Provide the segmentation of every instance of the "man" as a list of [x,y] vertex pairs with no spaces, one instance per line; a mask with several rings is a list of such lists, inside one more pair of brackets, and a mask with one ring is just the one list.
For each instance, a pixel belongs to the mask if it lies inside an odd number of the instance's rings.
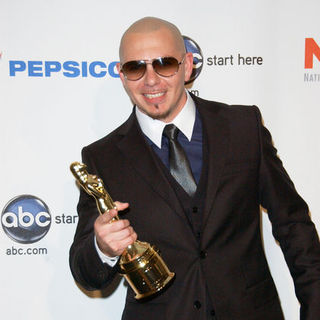
[[113,198],[124,202],[116,202],[118,211],[124,210],[125,219],[112,223],[108,223],[117,213],[115,209],[99,217],[94,199],[81,190],[78,207],[79,222],[70,254],[70,264],[75,280],[88,289],[101,289],[107,286],[117,272],[118,257],[128,245],[139,239],[155,244],[161,251],[164,260],[176,274],[174,281],[164,292],[147,301],[135,301],[132,289],[128,289],[123,319],[156,319],[279,320],[283,317],[276,289],[268,268],[261,241],[259,205],[267,209],[275,237],[279,242],[294,280],[296,293],[301,305],[301,319],[320,319],[320,249],[317,233],[309,217],[307,205],[296,192],[272,145],[270,133],[262,126],[259,110],[251,106],[230,106],[197,98],[185,91],[184,84],[192,73],[192,54],[186,53],[180,32],[174,25],[160,19],[147,17],[136,22],[123,34],[120,46],[120,62],[118,69],[123,86],[135,106],[133,113],[125,123],[109,135],[83,149],[83,161],[88,167],[88,171],[101,177]]

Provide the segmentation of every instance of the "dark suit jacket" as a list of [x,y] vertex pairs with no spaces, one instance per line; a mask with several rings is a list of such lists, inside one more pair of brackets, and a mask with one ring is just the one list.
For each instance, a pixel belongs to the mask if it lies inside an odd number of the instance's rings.
[[[283,317],[276,289],[268,267],[261,241],[260,222],[260,204],[267,209],[272,225],[273,235],[279,242],[295,283],[296,294],[301,304],[301,319],[320,320],[320,253],[318,237],[314,226],[309,217],[307,205],[297,193],[273,147],[270,134],[263,126],[258,108],[253,106],[230,106],[193,97],[202,119],[204,131],[207,136],[209,157],[206,201],[203,213],[203,228],[200,244],[186,221],[186,217],[173,189],[147,144],[133,113],[126,122],[109,135],[83,149],[83,162],[87,164],[89,173],[96,173],[101,177],[113,199],[130,202],[130,208],[124,216],[129,219],[141,240],[150,242],[160,248],[163,258],[176,275],[174,282],[164,293],[147,302],[136,302],[132,289],[128,289],[123,319],[129,320],[152,319],[174,319],[183,320],[206,319],[204,308],[194,308],[194,301],[204,302],[206,297],[206,285],[218,320],[279,320]],[[94,199],[81,190],[78,207],[79,221],[74,241],[70,253],[70,264],[74,279],[87,289],[101,289],[108,285],[116,272],[116,268],[111,268],[101,262],[94,247],[93,224],[98,215]]]

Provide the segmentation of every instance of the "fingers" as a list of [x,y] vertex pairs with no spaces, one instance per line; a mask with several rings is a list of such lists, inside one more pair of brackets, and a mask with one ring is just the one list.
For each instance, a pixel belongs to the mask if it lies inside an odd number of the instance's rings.
[[114,202],[118,211],[121,211],[127,209],[129,207],[129,203],[125,203],[117,201]]
[[[112,237],[110,237],[110,242],[122,242],[126,243],[127,241],[131,242],[135,241],[136,235],[136,234],[132,226],[128,225],[128,226],[119,230],[114,231]],[[113,226],[112,226],[113,228],[115,227]]]
[[102,223],[109,223],[118,213],[118,211],[121,211],[126,209],[129,207],[129,203],[125,203],[117,201],[113,203],[116,205],[116,209],[111,209],[107,212],[102,215],[101,216],[99,220]]
[[118,256],[122,253],[127,246],[131,244],[137,240],[137,235],[127,219],[116,220],[111,223],[109,223],[117,214],[117,210],[121,210],[128,208],[129,204],[120,202],[115,202],[117,209],[113,209],[97,218],[94,225],[94,230],[99,248],[105,254],[111,257]]
[[130,224],[128,220],[120,220],[107,224],[101,225],[99,224],[95,225],[95,232],[98,245],[101,251],[105,254],[111,257],[117,256],[121,255],[125,248],[129,245],[136,241],[137,237],[136,233]]

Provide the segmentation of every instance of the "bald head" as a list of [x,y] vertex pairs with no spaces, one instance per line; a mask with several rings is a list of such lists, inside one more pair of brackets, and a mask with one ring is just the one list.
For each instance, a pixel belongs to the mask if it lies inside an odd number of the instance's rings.
[[154,17],[145,17],[135,22],[126,30],[121,39],[119,50],[120,61],[123,61],[124,53],[128,46],[128,39],[132,38],[132,36],[142,34],[140,35],[160,32],[165,32],[169,34],[172,38],[175,48],[173,48],[182,54],[185,54],[185,49],[184,42],[183,38],[178,28],[173,24],[167,21]]

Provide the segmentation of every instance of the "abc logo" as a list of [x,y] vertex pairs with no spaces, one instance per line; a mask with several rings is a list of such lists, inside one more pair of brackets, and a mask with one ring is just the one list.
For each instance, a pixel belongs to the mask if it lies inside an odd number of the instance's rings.
[[203,65],[203,55],[201,50],[199,46],[195,41],[190,38],[186,36],[183,36],[185,47],[187,52],[191,52],[193,55],[193,70],[189,81],[186,82],[186,84],[193,82],[199,75],[201,72]]
[[51,217],[48,206],[43,201],[36,197],[31,195],[22,195],[13,199],[7,204],[3,210],[1,218],[2,227],[7,235],[13,240],[20,243],[27,244],[33,243],[38,241],[44,237],[50,229],[51,221]]

